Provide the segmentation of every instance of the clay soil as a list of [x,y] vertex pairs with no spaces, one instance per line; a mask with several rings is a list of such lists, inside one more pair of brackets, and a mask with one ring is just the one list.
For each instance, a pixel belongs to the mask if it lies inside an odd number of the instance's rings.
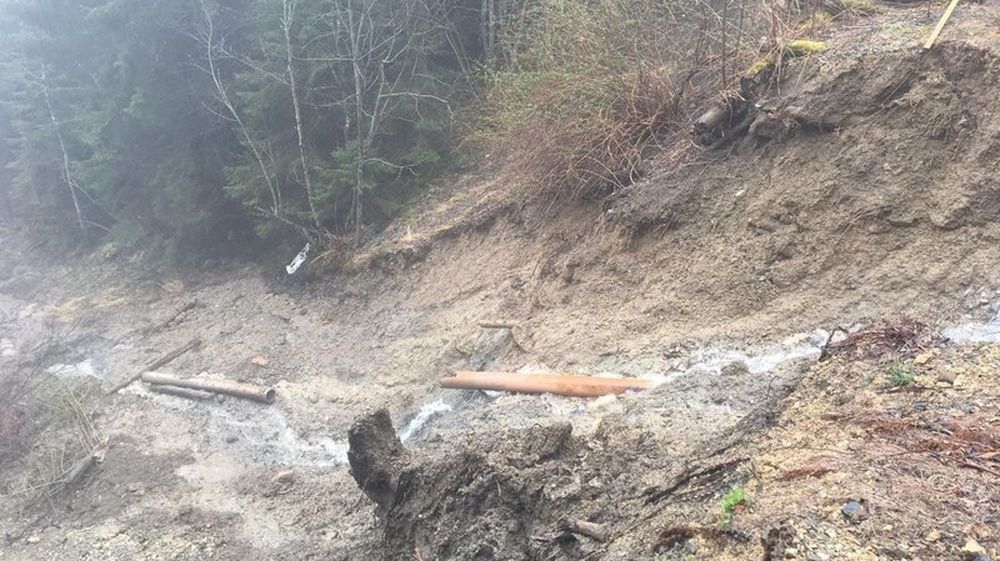
[[[1000,346],[991,342],[958,344],[933,335],[945,326],[992,320],[1000,303],[1000,57],[1000,4],[991,0],[959,7],[937,47],[925,54],[918,46],[937,16],[923,7],[888,8],[884,14],[848,20],[825,30],[826,52],[786,63],[779,87],[761,102],[775,124],[720,151],[652,162],[646,179],[603,201],[532,201],[498,178],[468,178],[393,225],[361,251],[303,282],[285,277],[282,263],[228,264],[170,273],[147,269],[112,247],[88,255],[53,256],[13,228],[0,229],[0,527],[0,559],[182,560],[425,559],[963,559],[978,547],[997,558],[1000,480],[997,378]],[[661,384],[646,393],[596,400],[484,394],[439,389],[436,381],[456,369],[586,372],[655,378]],[[182,376],[224,377],[275,387],[278,399],[269,406],[228,397],[197,401],[152,393],[138,382],[109,397],[106,392],[162,354],[197,335],[203,344],[161,369]],[[348,466],[348,433],[356,420],[385,409],[405,451],[381,467],[394,478],[380,507],[361,491]],[[929,326],[912,344],[872,351],[866,345],[817,363],[818,348],[837,325],[852,332],[906,316]],[[567,520],[593,521],[608,530],[604,541],[565,530]],[[720,502],[735,489],[747,495],[726,514]],[[515,321],[513,330],[481,329],[480,320]],[[384,433],[354,444],[373,447],[398,437]],[[861,507],[848,518],[841,510],[853,500]],[[197,305],[165,324],[191,301]]]

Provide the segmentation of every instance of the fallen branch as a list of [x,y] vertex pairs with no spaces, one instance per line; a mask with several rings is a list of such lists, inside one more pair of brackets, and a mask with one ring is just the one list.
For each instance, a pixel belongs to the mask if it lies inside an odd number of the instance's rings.
[[149,327],[144,331],[147,333],[151,333],[165,329],[179,317],[185,313],[199,306],[199,302],[196,300],[191,300],[169,317],[159,323]]
[[148,365],[138,373],[130,377],[117,385],[108,392],[108,396],[115,393],[142,377],[145,372],[155,370],[171,362],[187,352],[200,346],[202,341],[199,338],[195,337],[183,345],[167,353]]
[[225,380],[201,379],[182,379],[168,374],[153,372],[146,372],[141,375],[142,381],[150,384],[199,390],[269,403],[274,402],[276,391],[272,388]]
[[104,447],[98,447],[86,456],[82,458],[70,469],[65,478],[62,488],[67,489],[76,485],[89,472],[92,467],[103,460],[105,451]]
[[558,374],[547,375],[543,374],[522,374],[499,372],[480,372],[458,371],[453,378],[445,378],[440,381],[441,386],[446,388],[490,390],[532,394],[549,393],[573,397],[597,397],[610,394],[621,394],[630,390],[643,390],[653,387],[653,381],[630,378],[619,378]]

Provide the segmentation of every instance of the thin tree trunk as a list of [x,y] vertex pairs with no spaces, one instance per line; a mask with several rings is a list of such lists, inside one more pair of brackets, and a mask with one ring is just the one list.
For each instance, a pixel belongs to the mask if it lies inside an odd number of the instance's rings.
[[293,104],[299,154],[303,172],[303,176],[310,213],[314,224],[318,231],[322,229],[315,205],[310,173],[305,154],[304,141],[300,104],[297,90],[293,65],[293,55],[291,39],[291,29],[293,25],[296,6],[296,0],[284,0],[283,5],[284,16],[282,21],[285,40],[288,82]]
[[[354,16],[352,8],[349,4],[347,8],[349,34],[351,46],[351,55],[355,92],[355,119],[356,139],[358,146],[358,152],[355,164],[355,185],[352,203],[352,213],[356,238],[360,238],[362,210],[363,162],[366,155],[366,147],[367,141],[364,137],[363,116],[363,82],[364,76],[360,67],[360,29],[355,28]],[[364,24],[362,20],[358,22],[359,27]]]
[[204,0],[199,0],[205,18],[207,27],[206,50],[207,60],[211,77],[221,100],[233,119],[237,124],[246,144],[251,151],[261,171],[271,196],[272,204],[270,211],[275,217],[281,217],[281,197],[280,190],[268,171],[262,155],[235,107],[231,101],[215,66],[214,47],[214,25]]
[[68,153],[61,130],[59,121],[57,119],[50,99],[44,64],[41,67],[41,82],[42,92],[55,133],[61,150],[63,162],[63,176],[66,186],[70,193],[81,233],[86,234],[85,222],[82,213],[77,194],[77,188],[75,182],[72,178],[70,170]]

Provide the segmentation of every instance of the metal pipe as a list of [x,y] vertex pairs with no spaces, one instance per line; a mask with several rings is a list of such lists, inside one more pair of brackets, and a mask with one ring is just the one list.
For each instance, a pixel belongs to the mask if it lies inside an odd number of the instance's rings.
[[200,379],[181,379],[168,374],[153,372],[145,372],[140,379],[150,384],[166,385],[205,391],[233,396],[268,403],[273,403],[276,393],[274,389],[250,384],[235,382],[228,380]]
[[170,385],[150,384],[149,389],[152,392],[181,397],[194,400],[203,400],[210,399],[212,395],[203,391],[189,389]]

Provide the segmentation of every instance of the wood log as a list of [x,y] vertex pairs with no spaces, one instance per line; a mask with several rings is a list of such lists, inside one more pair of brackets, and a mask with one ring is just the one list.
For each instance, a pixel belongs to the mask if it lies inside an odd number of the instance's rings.
[[589,537],[599,542],[606,542],[610,537],[610,532],[606,526],[596,523],[584,520],[572,519],[562,520],[562,530],[569,532]]
[[193,400],[203,400],[210,399],[212,395],[202,391],[168,385],[151,384],[149,388],[152,392],[175,396]]
[[558,374],[522,374],[499,372],[481,372],[459,371],[451,378],[445,378],[440,381],[441,386],[446,388],[506,391],[517,393],[538,394],[549,393],[572,397],[597,397],[610,394],[621,394],[627,391],[648,389],[654,386],[653,381],[637,379]]
[[166,328],[178,318],[185,313],[194,309],[199,306],[199,302],[196,300],[191,300],[166,319],[152,326],[148,327],[145,331],[147,333],[152,333]]
[[178,378],[169,374],[154,372],[146,372],[141,375],[141,379],[146,383],[166,386],[172,386],[228,395],[268,403],[273,403],[277,392],[272,388],[226,380],[206,379],[199,378],[187,379]]
[[171,362],[187,352],[200,346],[202,341],[199,338],[195,337],[183,345],[172,350],[149,364],[143,369],[122,382],[118,384],[109,391],[108,395],[116,393],[133,382],[139,379],[145,372],[155,370]]
[[694,134],[702,134],[709,133],[718,129],[727,121],[732,117],[733,105],[728,102],[724,102],[712,107],[698,118],[693,124],[693,130]]

